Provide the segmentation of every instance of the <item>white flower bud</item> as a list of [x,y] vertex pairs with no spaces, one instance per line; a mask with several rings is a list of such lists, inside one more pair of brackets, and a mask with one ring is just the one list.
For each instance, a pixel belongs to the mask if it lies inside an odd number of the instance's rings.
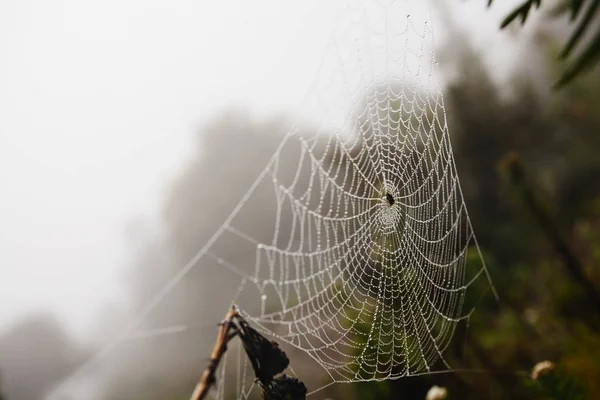
[[537,363],[532,370],[531,375],[531,379],[536,380],[540,377],[548,373],[554,369],[555,365],[553,362],[547,360]]
[[432,386],[427,393],[426,398],[425,400],[442,400],[446,398],[447,396],[447,389],[443,387],[440,387],[436,385]]

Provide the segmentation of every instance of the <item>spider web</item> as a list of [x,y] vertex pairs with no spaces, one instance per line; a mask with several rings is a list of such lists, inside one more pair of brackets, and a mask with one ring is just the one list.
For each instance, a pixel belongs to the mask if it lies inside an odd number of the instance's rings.
[[[291,127],[270,160],[227,219],[193,258],[173,277],[131,323],[123,336],[100,352],[91,362],[100,358],[128,338],[192,270],[201,266],[225,270],[237,277],[235,295],[241,314],[260,331],[306,354],[321,366],[333,383],[391,379],[453,368],[445,355],[459,321],[467,321],[481,297],[492,285],[477,244],[460,187],[453,156],[435,53],[430,3],[419,0],[403,0],[386,2],[352,3],[341,9],[315,81],[297,114],[300,120],[318,120],[311,128]],[[241,378],[242,358],[238,355],[237,397],[247,397],[252,378]],[[269,210],[260,220],[261,232],[254,232],[256,209]],[[219,385],[216,397],[225,397],[224,385]]]

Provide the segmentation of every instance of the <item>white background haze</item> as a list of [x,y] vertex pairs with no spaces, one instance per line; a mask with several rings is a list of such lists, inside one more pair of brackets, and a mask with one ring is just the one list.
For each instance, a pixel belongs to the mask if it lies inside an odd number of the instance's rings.
[[[83,334],[105,304],[122,305],[127,297],[121,285],[125,269],[133,258],[127,226],[134,220],[155,220],[169,180],[185,162],[191,141],[204,122],[231,105],[254,114],[259,118],[282,112],[292,115],[294,105],[300,102],[316,72],[340,1],[305,0],[295,1],[108,0],[97,2],[74,0],[3,0],[0,4],[0,174],[0,331],[9,328],[23,315],[38,309],[54,313],[74,331]],[[498,32],[498,22],[515,1],[501,2],[490,11],[485,8],[487,0],[452,1],[458,23],[472,33],[477,48],[496,49],[483,52],[503,70],[512,65],[519,53],[506,51],[508,33]],[[438,26],[438,38],[444,37]]]

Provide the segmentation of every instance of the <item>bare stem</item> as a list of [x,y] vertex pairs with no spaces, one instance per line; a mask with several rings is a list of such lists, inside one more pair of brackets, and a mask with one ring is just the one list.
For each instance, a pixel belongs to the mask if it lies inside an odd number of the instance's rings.
[[237,329],[233,321],[238,315],[235,305],[232,305],[224,320],[219,325],[219,329],[217,339],[208,365],[204,371],[190,399],[191,400],[201,400],[205,398],[210,388],[216,381],[215,376],[216,370],[223,356],[227,349],[227,344],[235,335],[231,335],[231,331]]

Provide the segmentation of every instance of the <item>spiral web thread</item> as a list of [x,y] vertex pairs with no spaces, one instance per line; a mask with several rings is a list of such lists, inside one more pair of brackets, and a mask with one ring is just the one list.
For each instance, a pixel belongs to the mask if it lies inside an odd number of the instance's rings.
[[[434,47],[430,3],[422,0],[402,0],[387,2],[356,2],[345,6],[340,12],[316,79],[298,113],[301,119],[311,118],[320,121],[314,129],[292,128],[285,136],[272,158],[226,221],[188,264],[167,284],[127,328],[126,338],[191,270],[203,264],[230,271],[240,279],[236,297],[242,315],[259,330],[283,344],[302,350],[322,367],[334,383],[391,379],[453,368],[444,357],[458,323],[469,318],[481,296],[492,287],[473,232],[459,184],[449,136]],[[271,227],[268,236],[254,234],[243,219],[259,206],[273,210],[261,224]],[[247,397],[252,380],[242,357],[229,355],[229,364],[237,362],[237,397]],[[224,384],[214,395],[225,398]],[[232,246],[241,257],[230,256]],[[118,341],[98,355],[111,351]],[[255,262],[247,266],[248,253]]]
[[[392,379],[451,367],[443,357],[458,322],[468,319],[482,290],[491,286],[471,225],[460,188],[452,152],[433,47],[433,32],[429,21],[420,21],[407,12],[416,2],[399,1],[347,10],[346,19],[342,18],[343,33],[334,39],[332,52],[326,56],[323,76],[315,88],[321,111],[337,116],[341,98],[351,100],[351,112],[341,111],[334,135],[304,135],[294,131],[282,147],[299,147],[298,168],[293,179],[286,179],[278,169],[278,158],[269,166],[265,179],[271,179],[277,205],[273,241],[256,245],[256,273],[248,281],[256,286],[263,302],[260,315],[244,314],[266,333],[305,351],[327,371],[334,383]],[[281,232],[280,226],[292,226],[291,234]]]

